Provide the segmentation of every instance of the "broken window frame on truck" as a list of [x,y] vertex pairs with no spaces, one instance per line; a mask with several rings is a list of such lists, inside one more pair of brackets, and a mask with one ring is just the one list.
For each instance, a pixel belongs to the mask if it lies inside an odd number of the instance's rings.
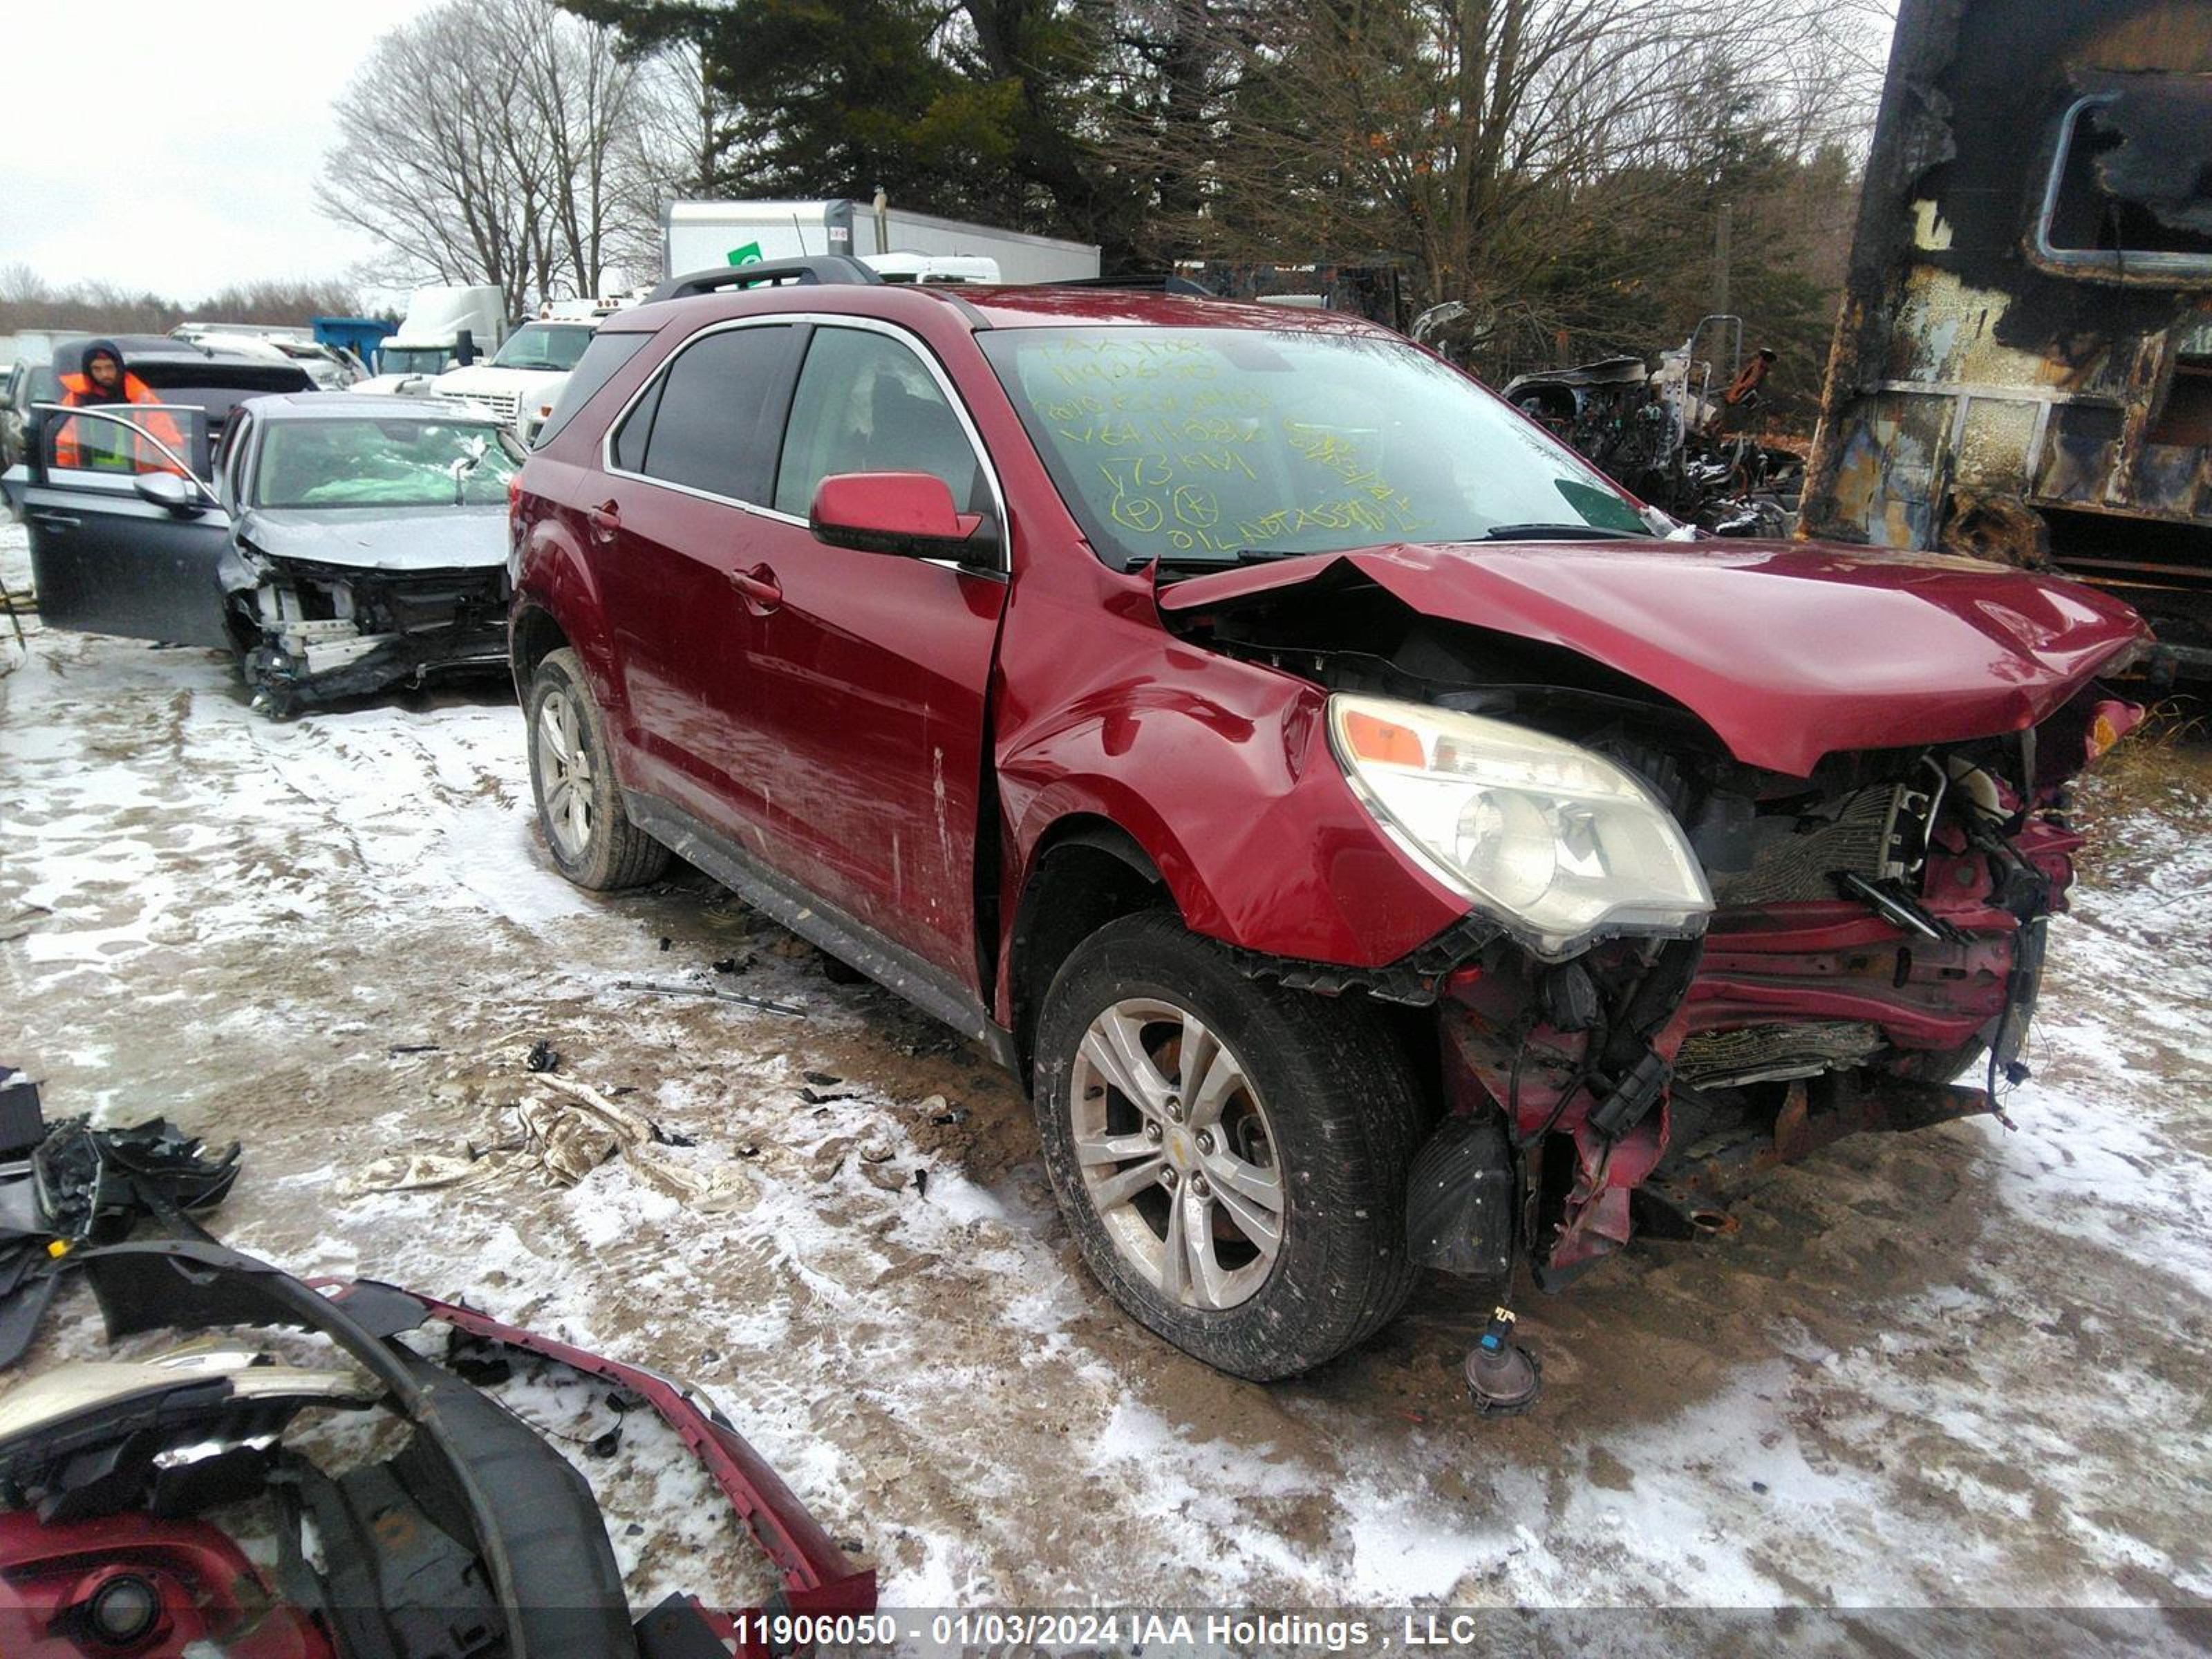
[[[2204,134],[2186,116],[2212,89],[2212,27],[2149,0],[2054,9],[2010,0],[1905,0],[1873,149],[1803,503],[1801,535],[1880,547],[1948,550],[2070,576],[2124,596],[2157,627],[2166,669],[2212,673],[2212,240],[2203,241]],[[2094,237],[2066,223],[2067,191],[2094,190],[2108,222]],[[2190,248],[2075,246],[2091,241],[2190,241]],[[2136,105],[2113,131],[2100,130],[2104,113]],[[2021,142],[2024,122],[2041,142]]]

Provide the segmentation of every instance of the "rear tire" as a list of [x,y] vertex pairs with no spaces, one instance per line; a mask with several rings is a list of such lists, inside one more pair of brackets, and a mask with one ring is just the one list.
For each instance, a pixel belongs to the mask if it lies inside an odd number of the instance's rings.
[[1287,1376],[1322,1364],[1369,1337],[1401,1309],[1415,1278],[1405,1231],[1406,1182],[1420,1113],[1419,1091],[1396,1041],[1364,1004],[1260,985],[1170,913],[1146,913],[1110,922],[1079,945],[1048,990],[1038,1026],[1034,1094],[1048,1172],[1088,1267],[1122,1306],[1164,1339],[1218,1369],[1258,1381]]
[[611,890],[635,885],[659,877],[670,860],[669,851],[631,822],[617,789],[605,719],[591,693],[574,650],[562,647],[546,654],[532,676],[526,712],[531,776],[541,833],[558,869],[571,882],[589,890]]

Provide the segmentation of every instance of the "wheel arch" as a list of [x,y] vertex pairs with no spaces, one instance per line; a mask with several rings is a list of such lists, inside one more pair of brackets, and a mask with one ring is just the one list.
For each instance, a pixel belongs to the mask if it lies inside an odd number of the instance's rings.
[[531,683],[538,665],[552,650],[574,647],[566,632],[548,609],[532,601],[519,601],[511,613],[509,623],[509,653],[512,672],[519,697],[526,704]]
[[1015,906],[1007,951],[1006,990],[1021,1078],[1026,1086],[1033,1061],[1036,1017],[1053,978],[1085,938],[1119,917],[1149,909],[1182,910],[1156,861],[1131,832],[1103,814],[1079,811],[1060,818],[1038,839]]

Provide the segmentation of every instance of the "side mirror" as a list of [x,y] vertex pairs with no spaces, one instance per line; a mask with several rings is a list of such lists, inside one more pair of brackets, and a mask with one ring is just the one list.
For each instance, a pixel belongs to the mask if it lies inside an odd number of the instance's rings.
[[810,527],[816,538],[830,545],[921,558],[946,557],[967,563],[985,563],[997,545],[982,514],[957,513],[948,485],[933,474],[909,472],[834,474],[820,480],[810,511]]
[[197,516],[204,511],[205,503],[197,490],[183,478],[170,472],[150,472],[137,475],[134,481],[136,492],[141,499],[179,516]]
[[455,358],[458,367],[471,366],[477,355],[472,330],[463,329],[457,332]]

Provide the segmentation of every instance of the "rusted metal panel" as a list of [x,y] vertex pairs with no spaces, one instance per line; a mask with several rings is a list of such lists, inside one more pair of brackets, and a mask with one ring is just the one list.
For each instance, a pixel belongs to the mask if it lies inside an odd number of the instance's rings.
[[1807,483],[1801,528],[1806,536],[1895,548],[1944,548],[2032,565],[2053,562],[2086,581],[2121,584],[2167,637],[2212,645],[2212,199],[2203,197],[2212,136],[2212,9],[2174,0],[1903,0]]

